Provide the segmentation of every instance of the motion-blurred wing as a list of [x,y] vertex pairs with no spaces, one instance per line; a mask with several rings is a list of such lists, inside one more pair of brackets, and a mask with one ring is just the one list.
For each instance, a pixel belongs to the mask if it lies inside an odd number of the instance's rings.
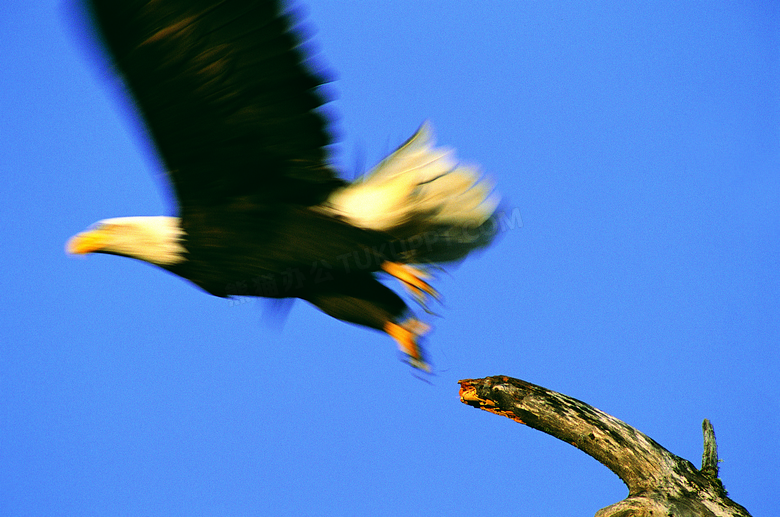
[[342,182],[325,163],[325,146],[330,143],[325,118],[316,111],[325,101],[316,89],[325,81],[305,66],[305,57],[289,17],[283,14],[277,0],[91,0],[91,12],[115,64],[146,123],[173,182],[184,214],[189,206],[206,206],[229,202],[238,198],[257,204],[287,203],[310,205],[320,202]]

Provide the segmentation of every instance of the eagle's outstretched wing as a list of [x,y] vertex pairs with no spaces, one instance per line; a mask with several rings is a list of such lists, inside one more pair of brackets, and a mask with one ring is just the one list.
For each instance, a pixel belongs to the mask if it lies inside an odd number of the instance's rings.
[[318,110],[325,101],[317,88],[326,81],[309,67],[290,16],[283,13],[278,0],[138,0],[133,1],[91,0],[88,7],[116,69],[131,94],[173,183],[185,218],[189,207],[235,202],[238,197],[255,205],[283,203],[309,205],[320,203],[332,190],[342,184],[325,162],[325,147],[330,143],[325,118]]

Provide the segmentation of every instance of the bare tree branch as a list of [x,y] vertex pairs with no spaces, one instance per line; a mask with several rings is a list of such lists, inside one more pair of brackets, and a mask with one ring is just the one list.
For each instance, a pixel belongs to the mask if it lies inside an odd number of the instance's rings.
[[701,517],[749,517],[747,510],[729,499],[717,475],[717,451],[711,424],[706,419],[703,425],[705,437],[705,448],[702,471],[697,470],[690,462],[671,453],[647,436],[629,425],[581,401],[524,381],[504,376],[497,376],[481,379],[459,380],[461,401],[469,405],[510,418],[518,422],[551,435],[576,447],[602,463],[620,477],[629,489],[629,497],[597,512],[595,517],[646,517],[650,516]]

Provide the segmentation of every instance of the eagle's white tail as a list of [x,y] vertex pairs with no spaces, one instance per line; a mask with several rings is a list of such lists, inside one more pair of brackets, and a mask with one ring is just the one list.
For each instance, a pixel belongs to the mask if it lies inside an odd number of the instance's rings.
[[[368,229],[383,231],[402,239],[431,232],[453,234],[452,230],[480,228],[493,217],[501,197],[494,191],[492,182],[480,173],[477,167],[460,164],[455,160],[455,150],[444,147],[436,147],[431,126],[426,121],[410,139],[368,173],[351,184],[333,193],[328,199],[324,208],[340,216],[353,225]],[[484,235],[463,248],[457,255],[464,256],[470,248],[486,245]]]

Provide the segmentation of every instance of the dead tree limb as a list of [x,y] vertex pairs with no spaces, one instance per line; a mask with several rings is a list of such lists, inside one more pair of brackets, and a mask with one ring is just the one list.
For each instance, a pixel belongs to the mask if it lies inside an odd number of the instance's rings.
[[690,462],[671,453],[647,436],[629,425],[581,401],[524,381],[504,376],[497,376],[481,379],[459,380],[461,401],[469,405],[510,418],[518,422],[551,435],[576,447],[602,463],[620,477],[630,490],[627,498],[597,512],[596,517],[645,517],[649,516],[702,517],[750,517],[746,509],[729,499],[717,475],[717,451],[711,424],[704,420],[705,447],[702,470],[696,469]]

